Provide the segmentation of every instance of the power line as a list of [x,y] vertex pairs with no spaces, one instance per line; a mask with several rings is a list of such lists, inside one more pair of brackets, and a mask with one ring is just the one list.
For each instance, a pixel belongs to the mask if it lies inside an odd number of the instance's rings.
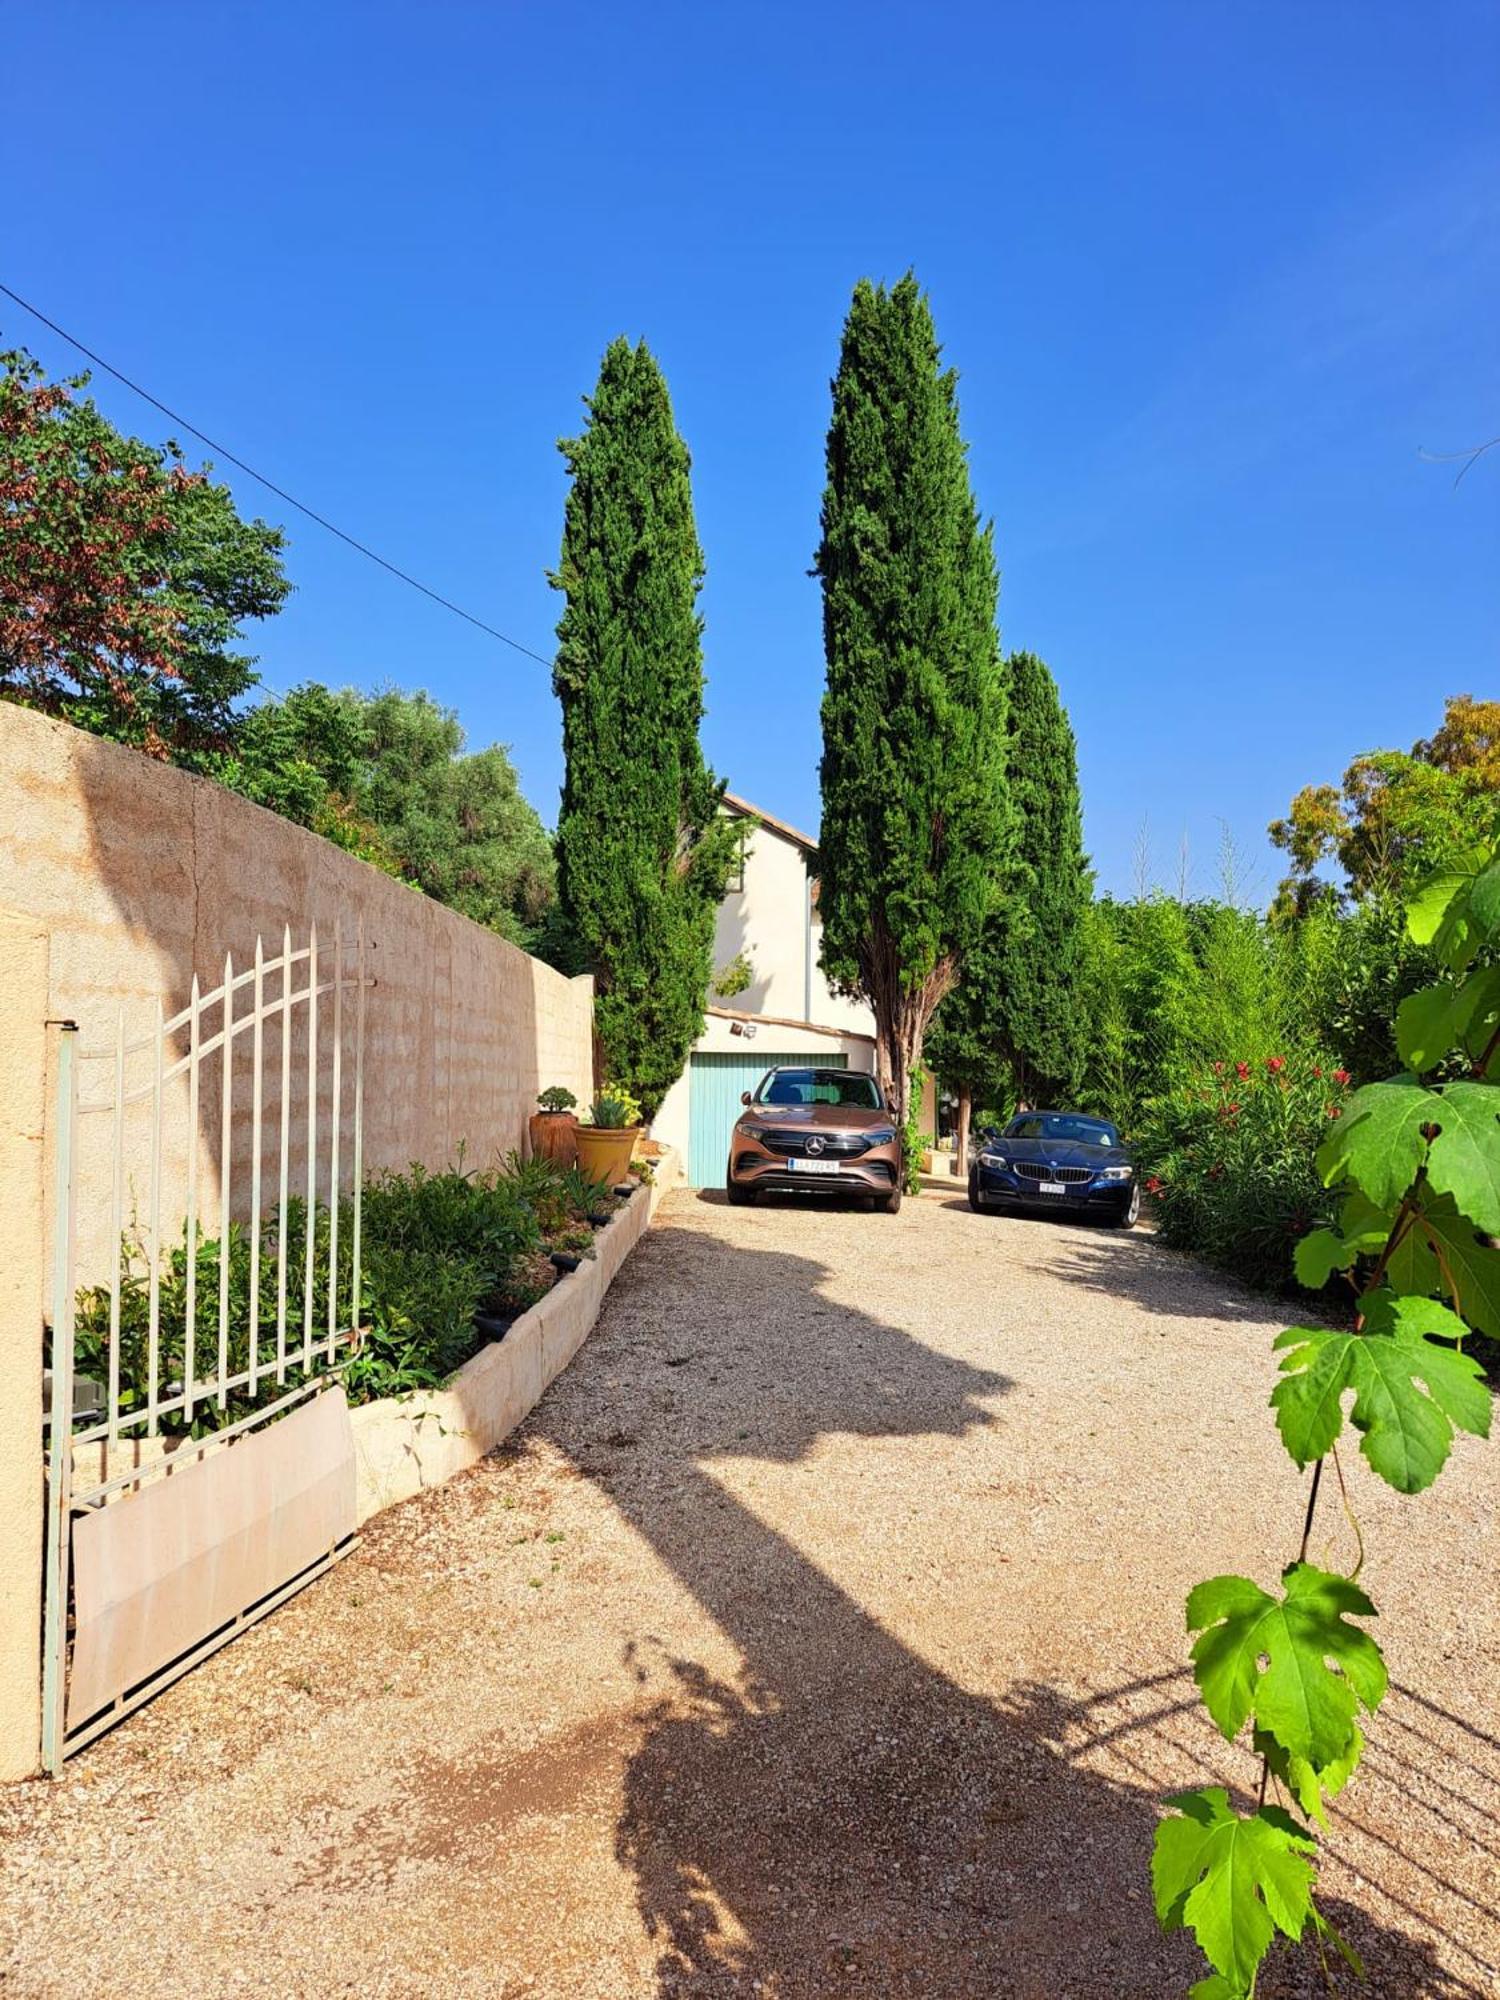
[[405,571],[307,505],[206,434],[84,344],[8,286],[0,282],[0,293],[15,303],[95,365],[160,412],[179,428],[196,438],[220,459],[228,461],[298,512],[416,591],[504,645],[550,669],[552,661],[497,629]]

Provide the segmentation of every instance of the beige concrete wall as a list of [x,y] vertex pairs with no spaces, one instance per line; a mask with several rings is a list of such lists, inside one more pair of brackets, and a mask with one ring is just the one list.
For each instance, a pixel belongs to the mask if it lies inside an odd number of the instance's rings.
[[[363,1141],[367,1168],[450,1162],[462,1146],[474,1164],[521,1144],[538,1089],[556,1081],[586,1099],[591,1087],[591,981],[571,981],[474,923],[313,836],[216,786],[7,703],[0,703],[0,911],[36,926],[50,940],[47,1014],[78,1021],[81,1047],[110,1050],[121,1009],[128,1037],[146,1034],[160,999],[169,1015],[186,1002],[194,973],[207,991],[222,980],[226,951],[240,969],[252,962],[257,937],[274,953],[288,924],[297,944],[316,921],[326,962],[335,922],[364,925],[372,984],[367,999]],[[110,1249],[108,1118],[85,1116],[80,1125],[80,1281],[101,1277]],[[216,1227],[219,1171],[219,1069],[206,1066],[196,1137],[201,1214]],[[249,1037],[236,1044],[231,1209],[245,1214],[249,1187]],[[189,1133],[185,1083],[169,1095],[163,1218],[181,1217]],[[292,1188],[305,1187],[307,1060],[299,1019],[290,1078]],[[126,1219],[146,1211],[148,1117],[143,1104],[127,1119]],[[352,1155],[352,1009],[346,1008],[341,1178],[346,1186]],[[261,1147],[263,1200],[275,1196],[277,1121],[267,1114]],[[320,1025],[323,1145],[327,1137],[331,1008],[325,1000]],[[277,1104],[280,1031],[265,1037],[265,1101]],[[83,1065],[84,1101],[109,1086],[108,1060]],[[147,1082],[146,1055],[131,1058],[127,1085]],[[327,1154],[318,1161],[319,1190],[326,1194]]]

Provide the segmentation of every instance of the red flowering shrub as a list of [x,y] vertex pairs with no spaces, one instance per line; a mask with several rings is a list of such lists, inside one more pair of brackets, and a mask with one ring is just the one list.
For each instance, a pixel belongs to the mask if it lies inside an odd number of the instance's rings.
[[1165,1241],[1201,1254],[1252,1283],[1279,1290],[1293,1287],[1292,1254],[1298,1238],[1327,1220],[1333,1204],[1311,1161],[1328,1119],[1342,1113],[1338,1097],[1350,1081],[1346,1071],[1327,1073],[1321,1065],[1275,1055],[1256,1068],[1245,1062],[1207,1064],[1147,1107],[1135,1142]]

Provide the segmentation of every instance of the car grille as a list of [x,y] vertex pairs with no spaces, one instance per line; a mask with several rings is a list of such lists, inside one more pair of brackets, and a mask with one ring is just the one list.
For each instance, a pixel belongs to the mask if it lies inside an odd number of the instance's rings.
[[809,1139],[815,1136],[823,1140],[817,1156],[836,1158],[855,1157],[869,1151],[869,1139],[857,1135],[833,1133],[810,1134],[798,1132],[782,1134],[768,1134],[759,1141],[767,1151],[783,1157],[809,1157]]
[[1054,1181],[1066,1184],[1086,1183],[1094,1178],[1093,1170],[1081,1167],[1065,1166],[1055,1168],[1027,1162],[1015,1162],[1012,1169],[1020,1177],[1035,1181]]

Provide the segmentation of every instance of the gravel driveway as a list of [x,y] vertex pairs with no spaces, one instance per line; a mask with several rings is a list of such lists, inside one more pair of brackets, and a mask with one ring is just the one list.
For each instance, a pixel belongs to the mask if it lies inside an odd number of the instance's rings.
[[[1183,1993],[1195,1956],[1155,1932],[1145,1871],[1158,1798],[1173,1786],[1251,1773],[1204,1723],[1183,1665],[1182,1601],[1191,1581],[1233,1567],[1270,1579],[1295,1547],[1303,1491],[1265,1412],[1275,1318],[1265,1305],[1137,1236],[974,1216],[953,1196],[928,1195],[893,1219],[812,1206],[745,1209],[679,1192],[616,1283],[595,1336],[505,1453],[381,1519],[341,1568],[73,1763],[62,1781],[0,1795],[0,1987],[6,1995],[548,1995],[974,1996],[976,2000],[1124,2000]],[[1354,1466],[1350,1480],[1395,1685],[1329,1842],[1323,1902],[1367,1957],[1374,1995],[1487,1995],[1500,1991],[1500,1604],[1494,1448],[1465,1440],[1435,1495],[1403,1502]],[[1262,1999],[1323,1991],[1315,1966],[1279,1959]],[[1337,1504],[1325,1508],[1313,1554],[1347,1565],[1351,1535]]]

